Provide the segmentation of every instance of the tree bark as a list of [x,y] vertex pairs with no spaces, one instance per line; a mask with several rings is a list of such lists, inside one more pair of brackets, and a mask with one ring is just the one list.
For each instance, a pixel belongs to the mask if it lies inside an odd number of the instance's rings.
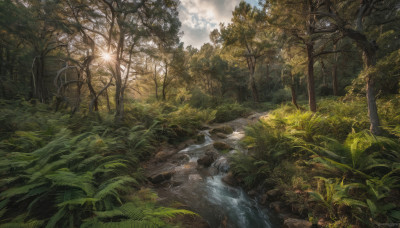
[[157,73],[157,67],[155,63],[154,68],[154,75],[153,79],[155,84],[155,93],[157,101],[159,100],[158,92],[158,88]]
[[[380,135],[382,132],[380,125],[380,122],[378,114],[375,96],[375,92],[373,75],[369,74],[367,75],[366,76],[366,93],[368,108],[368,114],[370,121],[370,130],[372,134],[376,135]],[[364,47],[363,54],[363,61],[367,70],[372,67],[376,66],[376,49],[372,44],[371,47],[365,48]]]
[[292,103],[298,110],[299,108],[299,107],[297,103],[297,98],[295,88],[295,83],[293,74],[290,71],[289,75],[290,73],[291,81],[290,85],[291,93]]
[[[333,67],[332,70],[332,84],[333,94],[334,96],[338,96],[338,85],[337,70],[338,66],[337,65],[338,53],[334,53]],[[336,45],[334,45],[334,51],[336,51]]]
[[165,71],[163,83],[162,88],[162,100],[165,101],[166,99],[166,89],[167,85],[168,69],[168,64],[165,60]]
[[316,104],[315,91],[314,72],[314,65],[313,48],[314,48],[312,43],[307,43],[309,44],[306,44],[307,49],[308,63],[307,85],[308,90],[308,94],[310,111],[315,112],[316,112],[317,107]]

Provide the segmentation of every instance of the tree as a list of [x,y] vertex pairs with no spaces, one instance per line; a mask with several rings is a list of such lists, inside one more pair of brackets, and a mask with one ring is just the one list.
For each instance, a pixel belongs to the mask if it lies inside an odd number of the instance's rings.
[[307,72],[307,87],[310,110],[315,113],[317,109],[315,87],[314,68],[315,58],[319,56],[336,52],[337,51],[326,51],[325,49],[328,43],[334,42],[338,39],[337,34],[334,34],[335,29],[319,17],[317,13],[323,6],[323,1],[319,0],[294,0],[296,1],[286,0],[281,1],[273,0],[267,0],[264,5],[265,8],[268,12],[268,21],[273,25],[281,30],[285,34],[287,42],[292,43],[290,45],[303,46],[306,54]]
[[375,85],[376,81],[375,77],[372,73],[372,69],[376,66],[378,46],[375,39],[372,37],[374,28],[381,25],[389,24],[398,20],[399,20],[398,7],[395,0],[380,0],[376,1],[370,0],[363,0],[359,2],[345,0],[338,2],[333,2],[329,0],[324,0],[324,9],[322,9],[315,13],[322,16],[330,23],[332,28],[334,28],[342,34],[355,42],[362,52],[364,65],[363,75],[366,82],[366,94],[368,106],[368,114],[370,121],[370,130],[373,134],[378,135],[382,132],[376,103],[375,92]]
[[233,12],[232,22],[226,26],[221,23],[221,36],[224,48],[230,48],[232,53],[236,57],[245,59],[249,72],[249,82],[253,97],[253,101],[259,102],[259,94],[255,82],[254,75],[259,58],[265,55],[267,50],[271,47],[267,39],[264,39],[265,34],[265,14],[261,10],[242,1],[239,5]]

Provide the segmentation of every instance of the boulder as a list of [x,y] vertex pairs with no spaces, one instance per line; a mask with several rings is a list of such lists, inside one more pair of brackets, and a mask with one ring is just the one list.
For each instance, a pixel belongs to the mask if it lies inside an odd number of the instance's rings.
[[297,219],[293,218],[288,218],[284,220],[284,227],[287,228],[308,228],[312,227],[312,223],[306,220]]
[[170,179],[173,175],[174,174],[174,170],[169,170],[171,171],[167,171],[152,175],[149,179],[153,184],[157,184]]
[[205,167],[209,167],[215,160],[215,158],[211,155],[207,155],[207,154],[205,155],[199,159],[198,158],[197,162],[199,165],[203,165]]
[[158,152],[155,156],[155,158],[157,162],[161,162],[165,160],[168,156],[169,155],[168,153],[164,151],[162,151]]
[[223,133],[219,132],[215,134],[217,135],[216,136],[222,139],[226,139],[227,137],[227,135]]
[[221,180],[228,185],[232,186],[236,186],[237,184],[237,182],[235,178],[232,173],[233,172],[231,172],[227,173],[224,177],[223,176]]
[[214,148],[221,151],[222,150],[230,150],[231,148],[231,146],[226,143],[218,141],[216,142],[214,142],[213,145]]
[[199,174],[190,174],[188,177],[189,181],[199,181],[203,179]]
[[232,127],[231,127],[228,125],[221,125],[221,126],[214,128],[211,130],[210,129],[210,133],[215,134],[220,133],[227,134],[231,134],[233,131]]

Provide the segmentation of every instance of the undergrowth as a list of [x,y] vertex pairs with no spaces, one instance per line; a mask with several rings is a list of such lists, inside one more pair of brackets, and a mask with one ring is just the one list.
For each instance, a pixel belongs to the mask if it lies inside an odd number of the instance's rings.
[[[102,113],[92,116],[71,115],[67,113],[53,111],[47,105],[30,103],[25,101],[1,101],[2,109],[0,116],[1,129],[0,144],[0,197],[0,227],[149,227],[169,227],[168,223],[176,214],[195,214],[186,210],[160,207],[156,205],[156,195],[150,191],[140,190],[145,179],[139,164],[153,153],[155,143],[159,140],[158,133],[162,131],[161,118],[150,121],[151,114],[143,115],[116,126],[111,115]],[[147,108],[136,106],[138,110]]]
[[249,149],[248,155],[237,154],[232,157],[232,171],[247,188],[262,187],[266,192],[275,188],[279,193],[275,199],[283,202],[292,212],[316,222],[321,219],[328,222],[326,225],[332,227],[345,227],[351,225],[357,225],[361,227],[373,227],[385,223],[400,223],[400,155],[399,124],[400,112],[395,105],[400,101],[397,96],[390,99],[378,101],[382,125],[386,132],[384,136],[373,136],[368,132],[369,124],[365,101],[358,99],[344,102],[332,99],[323,100],[319,102],[319,111],[315,113],[300,111],[289,105],[283,105],[258,122],[248,127],[243,142]]

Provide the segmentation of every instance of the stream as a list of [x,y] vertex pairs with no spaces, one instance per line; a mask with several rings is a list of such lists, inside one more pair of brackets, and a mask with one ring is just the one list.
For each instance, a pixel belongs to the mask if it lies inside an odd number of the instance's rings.
[[[264,228],[280,227],[274,218],[269,209],[258,205],[257,200],[248,196],[246,192],[240,187],[233,187],[226,184],[222,180],[229,170],[228,155],[223,155],[216,150],[213,146],[214,141],[219,141],[228,144],[233,149],[228,153],[247,153],[244,149],[240,147],[239,142],[244,136],[244,127],[248,124],[257,119],[265,113],[259,113],[247,118],[242,118],[223,124],[231,126],[234,130],[233,133],[226,136],[226,138],[219,138],[215,136],[211,136],[208,130],[201,131],[205,139],[202,144],[193,144],[179,151],[173,156],[162,164],[161,170],[169,170],[173,169],[173,174],[169,181],[157,189],[159,196],[171,202],[178,202],[183,204],[198,214],[205,219],[210,227],[221,228]],[[207,154],[215,154],[219,157],[208,168],[198,165],[197,160]]]

